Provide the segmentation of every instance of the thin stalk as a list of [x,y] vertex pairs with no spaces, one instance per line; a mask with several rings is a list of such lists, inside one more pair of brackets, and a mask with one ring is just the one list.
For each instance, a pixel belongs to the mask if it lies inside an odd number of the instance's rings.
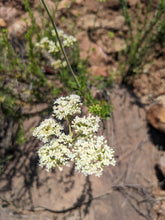
[[67,118],[69,129],[69,134],[72,138],[73,136],[73,134],[71,128],[71,123],[70,116],[67,117]]
[[65,51],[61,41],[58,33],[57,28],[54,21],[48,8],[44,0],[40,0],[42,3],[47,13],[52,24],[56,34],[57,38],[58,41],[62,52],[65,59],[67,63],[67,65],[75,80],[78,87],[78,88],[82,88],[81,87],[75,74],[71,66]]

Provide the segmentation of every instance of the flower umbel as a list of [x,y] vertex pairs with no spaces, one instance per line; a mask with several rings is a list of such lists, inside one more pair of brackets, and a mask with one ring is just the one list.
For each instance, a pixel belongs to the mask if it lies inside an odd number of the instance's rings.
[[[35,44],[36,48],[40,49],[41,52],[45,51],[50,55],[48,56],[52,58],[50,60],[50,64],[55,70],[66,67],[67,64],[66,61],[62,61],[63,59],[63,58],[60,53],[61,51],[60,45],[58,41],[57,42],[57,37],[55,31],[56,30],[52,30],[50,35],[48,39],[48,37],[43,37],[40,41]],[[66,34],[62,30],[58,29],[58,34],[63,44],[64,49],[65,48],[69,48],[73,46],[76,42],[77,41],[75,37],[71,36],[70,36]]]
[[65,97],[61,97],[54,102],[53,111],[53,112],[55,116],[56,117],[61,120],[62,119],[64,119],[68,117],[68,116],[72,116],[76,114],[80,114],[81,112],[81,108],[79,107],[83,104],[80,101],[80,96],[76,95],[72,94],[74,95],[67,96]]
[[103,169],[104,166],[115,165],[114,155],[114,151],[108,146],[106,141],[103,136],[91,136],[87,138],[81,138],[76,141],[73,153],[75,156],[75,169],[85,174],[86,175],[90,175],[94,174],[99,177],[102,173]]
[[94,133],[98,131],[100,119],[98,116],[94,116],[90,114],[88,117],[80,117],[76,116],[74,120],[72,122],[72,128],[74,128],[76,133],[78,134],[85,135],[89,135]]
[[55,120],[51,118],[49,119],[45,119],[38,127],[37,126],[33,132],[33,136],[34,136],[41,140],[45,143],[48,142],[49,138],[53,135],[57,136],[58,138],[61,134],[61,132],[59,131],[63,130],[63,126],[55,121]]
[[96,136],[96,132],[99,130],[100,117],[91,115],[82,117],[76,116],[76,115],[81,113],[81,105],[82,105],[80,97],[77,95],[69,95],[71,96],[62,97],[58,98],[54,103],[53,110],[53,115],[59,120],[63,119],[67,120],[68,126],[68,133],[64,132],[64,127],[54,119],[50,118],[45,120],[34,130],[33,135],[44,142],[44,145],[40,148],[38,152],[40,159],[40,166],[45,167],[49,172],[49,169],[57,167],[62,170],[64,165],[69,166],[71,161],[75,163],[75,170],[79,171],[85,175],[92,175],[101,176],[103,171],[104,166],[115,165],[114,152],[112,148],[107,145],[107,142],[103,136]]

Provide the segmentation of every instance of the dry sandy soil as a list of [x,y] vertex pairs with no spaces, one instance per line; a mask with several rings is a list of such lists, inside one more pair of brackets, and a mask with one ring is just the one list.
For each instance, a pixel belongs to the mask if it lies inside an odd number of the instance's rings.
[[[152,220],[161,220],[165,219],[165,174],[160,166],[160,162],[165,156],[165,136],[163,132],[159,132],[147,123],[146,116],[146,110],[151,103],[150,97],[155,98],[161,94],[165,93],[165,51],[161,48],[159,57],[153,59],[152,65],[150,64],[146,65],[145,74],[143,73],[135,82],[131,90],[122,86],[116,85],[112,88],[107,88],[106,93],[114,106],[114,110],[111,118],[107,120],[103,121],[101,131],[107,138],[110,145],[114,147],[117,163],[116,167],[106,167],[102,176],[99,178],[93,176],[85,177],[81,174],[74,172],[74,166],[66,169],[62,172],[55,170],[51,172],[47,172],[38,166],[38,158],[37,153],[40,143],[33,138],[31,132],[31,128],[37,126],[42,119],[37,112],[46,106],[41,105],[33,107],[29,110],[37,114],[25,121],[23,126],[26,134],[30,139],[22,146],[18,146],[13,159],[5,168],[1,176],[0,187],[0,219],[5,220],[20,219],[39,220],[65,220],[103,220],[141,220],[145,219]],[[90,70],[92,74],[107,76],[110,71],[117,71],[119,63],[116,59],[116,55],[124,46],[124,40],[120,37],[122,32],[128,32],[122,15],[120,5],[117,0],[110,0],[105,3],[99,3],[95,0],[77,0],[73,3],[70,1],[62,0],[59,5],[56,16],[56,21],[59,27],[69,33],[74,28],[74,32],[80,44],[81,57],[85,57],[89,48],[95,48],[95,50],[91,50],[89,55]],[[1,0],[0,5],[0,18],[4,19],[10,32],[16,22],[19,22],[22,16],[26,16],[22,2],[19,0],[9,0],[5,1]],[[130,7],[131,11],[136,9],[137,0],[129,0]],[[39,1],[30,1],[37,19],[36,5]],[[108,37],[108,31],[114,31],[115,35],[114,40]],[[54,5],[53,1],[46,1],[51,9]],[[91,37],[90,30],[94,31],[94,37]],[[62,17],[66,19],[62,22]]]

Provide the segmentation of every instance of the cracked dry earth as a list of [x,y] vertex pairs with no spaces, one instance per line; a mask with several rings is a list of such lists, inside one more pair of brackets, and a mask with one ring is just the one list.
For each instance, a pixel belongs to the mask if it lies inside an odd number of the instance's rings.
[[[55,170],[49,173],[39,167],[38,163],[37,150],[41,144],[31,137],[31,128],[36,126],[43,119],[36,113],[48,106],[42,105],[31,107],[29,111],[37,114],[24,122],[24,130],[26,134],[30,139],[23,145],[17,148],[13,159],[5,169],[0,179],[0,219],[5,220],[19,219],[38,220],[82,220],[107,220],[111,219],[116,220],[141,220],[145,219],[152,220],[161,220],[165,219],[165,192],[164,179],[165,175],[160,168],[160,159],[164,157],[165,143],[165,137],[163,132],[159,132],[148,124],[146,118],[146,109],[152,103],[149,99],[150,95],[154,98],[165,92],[164,76],[165,72],[164,59],[165,55],[162,48],[161,55],[158,59],[154,59],[152,67],[150,64],[146,66],[144,74],[134,82],[134,87],[131,91],[126,88],[115,85],[112,89],[108,88],[106,92],[114,107],[112,117],[102,123],[102,127],[100,132],[106,136],[110,145],[114,147],[117,163],[116,167],[106,167],[102,176],[99,178],[93,176],[89,177],[85,177],[81,174],[74,172],[74,167],[67,168],[62,172]],[[92,74],[102,75],[106,77],[110,71],[116,71],[118,67],[118,63],[116,59],[116,54],[124,47],[124,42],[121,36],[121,32],[127,32],[121,12],[120,6],[117,0],[108,1],[104,4],[100,4],[94,0],[88,1],[77,0],[73,3],[70,1],[62,0],[59,5],[56,17],[58,26],[68,32],[75,25],[75,30],[76,36],[80,43],[80,47],[81,57],[85,57],[89,48],[96,48],[89,52],[89,68]],[[13,33],[15,23],[20,22],[21,16],[27,16],[21,1],[8,0],[0,2],[0,16],[5,20],[9,33]],[[36,7],[37,1],[30,1],[39,24],[40,20],[37,16]],[[115,31],[115,38],[110,41],[107,37],[109,30]],[[137,2],[136,0],[129,0],[130,8],[134,10]],[[94,35],[90,35],[94,19],[95,23]],[[63,16],[67,20],[66,24],[59,19]],[[52,1],[47,1],[50,8],[54,5]],[[25,30],[21,29],[22,33],[18,33],[18,37],[22,35]],[[66,3],[70,3],[70,10],[66,7]],[[11,11],[6,15],[7,10]]]

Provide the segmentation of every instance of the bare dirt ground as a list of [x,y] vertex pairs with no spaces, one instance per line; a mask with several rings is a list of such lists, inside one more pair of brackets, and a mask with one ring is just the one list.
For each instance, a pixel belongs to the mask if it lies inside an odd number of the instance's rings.
[[[159,48],[161,54],[158,58],[154,58],[153,64],[146,65],[145,74],[143,74],[134,82],[134,86],[131,91],[127,88],[116,85],[112,88],[107,88],[106,91],[114,107],[114,110],[111,118],[103,122],[101,131],[107,138],[110,145],[114,147],[117,163],[117,167],[109,167],[105,168],[104,173],[100,178],[94,177],[85,177],[81,174],[74,172],[74,166],[66,169],[62,172],[55,170],[49,173],[39,167],[38,162],[37,150],[40,145],[32,136],[31,132],[31,128],[37,126],[39,122],[42,118],[37,114],[24,122],[24,129],[27,136],[31,138],[14,152],[14,158],[5,169],[1,176],[0,187],[0,219],[5,220],[18,219],[65,220],[99,220],[103,219],[124,220],[141,220],[145,219],[152,220],[161,220],[165,219],[165,187],[164,180],[165,176],[159,166],[160,160],[164,157],[165,143],[165,137],[164,133],[157,131],[147,123],[146,116],[146,109],[151,103],[150,97],[154,98],[165,92],[165,66],[164,62],[165,54],[163,50]],[[92,74],[107,76],[110,71],[116,71],[119,65],[115,55],[124,47],[124,42],[121,37],[121,32],[127,31],[118,1],[112,0],[102,4],[94,0],[88,1],[77,0],[73,3],[63,0],[60,3],[56,16],[57,25],[69,33],[74,28],[74,32],[80,43],[80,48],[81,56],[84,58],[91,47],[96,49],[89,52],[90,70]],[[12,30],[12,25],[20,19],[25,13],[22,1],[17,1],[9,0],[0,2],[0,16],[6,21],[8,30]],[[37,106],[29,109],[35,113],[46,106]],[[111,39],[107,37],[110,29],[115,32],[115,38]],[[36,7],[37,1],[30,2],[37,17]],[[137,1],[130,1],[130,8],[135,9]],[[49,6],[55,5],[50,1],[47,1]],[[4,15],[9,10],[8,16]],[[91,36],[91,31],[95,33]]]

